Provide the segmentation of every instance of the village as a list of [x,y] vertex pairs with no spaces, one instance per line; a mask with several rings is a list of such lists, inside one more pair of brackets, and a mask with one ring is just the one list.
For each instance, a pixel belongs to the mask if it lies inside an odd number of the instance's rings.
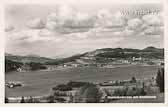
[[110,68],[126,66],[137,65],[148,66],[148,65],[152,66],[150,65],[155,65],[159,66],[162,62],[163,64],[163,59],[152,59],[139,57],[125,58],[101,58],[97,59],[94,57],[90,56],[88,57],[81,57],[81,58],[74,61],[68,62],[58,65],[45,65],[47,66],[47,70],[55,70],[59,68],[69,68],[86,67],[91,67],[106,68]]

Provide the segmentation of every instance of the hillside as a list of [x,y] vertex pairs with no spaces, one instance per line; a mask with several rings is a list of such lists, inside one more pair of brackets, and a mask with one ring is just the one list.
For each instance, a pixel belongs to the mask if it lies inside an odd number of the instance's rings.
[[90,63],[91,62],[96,62],[94,61],[98,62],[101,61],[98,59],[102,59],[100,60],[107,58],[126,58],[126,59],[135,57],[137,58],[139,57],[151,59],[163,59],[164,57],[164,49],[161,49],[153,47],[146,47],[148,48],[140,49],[124,48],[107,48],[97,49],[93,51],[88,52],[81,54],[76,55],[69,57],[58,60],[55,60],[47,62],[45,63],[48,64],[55,65],[64,63],[69,62],[86,62]]
[[164,52],[164,49],[161,49],[150,46],[151,47],[148,47],[142,50],[142,51],[147,52]]
[[8,60],[19,62],[23,62],[25,60],[29,62],[43,63],[54,60],[55,59],[45,58],[47,57],[42,57],[35,55],[28,55],[24,56],[14,55],[7,53],[5,53],[5,59]]

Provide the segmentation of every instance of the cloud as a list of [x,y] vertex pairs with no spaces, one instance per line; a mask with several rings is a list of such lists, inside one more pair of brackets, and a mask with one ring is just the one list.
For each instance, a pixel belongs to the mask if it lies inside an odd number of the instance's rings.
[[[106,9],[102,9],[98,10],[98,11],[85,13],[74,8],[66,5],[61,5],[56,8],[56,11],[49,13],[43,21],[41,18],[34,18],[29,20],[26,24],[26,26],[30,28],[29,30],[21,31],[18,32],[14,34],[13,38],[18,41],[30,42],[43,41],[57,41],[55,42],[62,41],[75,40],[79,42],[87,40],[91,41],[100,40],[98,39],[113,40],[115,37],[115,40],[122,40],[119,38],[126,38],[129,36],[131,37],[139,35],[162,35],[163,33],[163,13],[161,12],[157,14],[151,14],[137,17],[128,17],[124,15],[120,12],[113,13],[110,11]],[[161,28],[157,27],[158,26],[162,27]],[[153,26],[157,26],[155,27],[151,27]]]
[[164,29],[163,27],[157,26],[152,26],[148,27],[148,28],[144,30],[144,34],[147,35],[163,35]]
[[118,31],[117,31],[113,34],[118,35],[124,35],[129,36],[127,35],[132,36],[130,35],[134,36],[143,35],[145,36],[150,35],[163,35],[164,28],[163,25],[163,14],[164,13],[160,12],[157,14],[150,14],[142,16],[142,19],[141,17],[129,18],[127,19],[127,23],[125,27],[124,26],[124,30]]
[[32,29],[41,29],[45,27],[45,23],[42,19],[38,18],[33,18],[29,20],[28,20],[26,24],[26,26]]
[[5,26],[5,32],[9,32],[14,30],[15,29],[13,25],[9,24]]
[[163,17],[163,13],[161,12],[157,13],[159,14],[154,14],[144,15],[142,18],[145,23],[150,26],[163,26],[164,22],[162,21],[164,20]]
[[68,6],[64,5],[63,6],[59,6],[56,11],[57,12],[51,12],[47,17],[46,28],[50,30],[55,30],[60,33],[67,33],[80,32],[84,32],[88,31],[89,28],[93,28],[94,26],[94,19],[87,14],[86,13],[82,13]]
[[49,29],[41,29],[39,32],[39,36],[43,37],[54,36],[56,35],[56,32],[48,30]]
[[52,36],[51,35],[49,36],[43,36],[39,35],[43,33],[40,33],[43,31],[39,30],[22,30],[24,31],[19,31],[15,32],[10,35],[9,34],[9,39],[15,43],[20,43],[25,42],[29,43],[34,42],[43,42],[54,41],[58,41],[56,42],[61,41],[61,38]]
[[120,12],[115,13],[117,14],[112,15],[111,12],[105,9],[102,9],[98,11],[96,15],[95,26],[98,27],[113,28],[119,27],[123,27],[124,26],[126,21],[125,22],[125,17],[124,19],[121,13],[120,15]]
[[138,29],[142,26],[143,22],[142,20],[138,18],[136,18],[128,20],[127,25],[128,29],[133,30],[134,30]]
[[46,28],[49,30],[56,31],[63,34],[83,32],[86,32],[90,30],[90,29],[102,27],[107,28],[117,28],[124,27],[124,26],[126,22],[124,18],[120,12],[120,14],[118,13],[114,15],[111,14],[111,12],[105,9],[101,9],[98,11],[94,13],[90,13],[90,14],[78,11],[73,8],[69,7],[70,6],[62,5],[64,6],[59,6],[55,12],[51,12],[47,17],[46,20],[47,20],[46,24]]

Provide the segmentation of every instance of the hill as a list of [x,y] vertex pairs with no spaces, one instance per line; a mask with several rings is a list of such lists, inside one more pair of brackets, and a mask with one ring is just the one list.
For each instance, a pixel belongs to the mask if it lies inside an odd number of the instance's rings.
[[150,47],[145,48],[141,51],[148,52],[164,52],[164,49],[161,49],[150,46]]
[[81,54],[76,55],[69,57],[58,60],[56,60],[50,61],[45,63],[48,64],[52,64],[54,65],[61,64],[69,62],[89,62],[87,63],[93,62],[91,63],[98,62],[99,60],[99,59],[103,60],[107,58],[126,58],[126,59],[135,57],[137,58],[139,57],[151,59],[163,59],[164,57],[164,49],[161,49],[153,47],[146,47],[148,48],[140,49],[124,48],[107,48],[97,49],[93,51],[88,52]]
[[25,55],[27,56],[14,55],[7,53],[5,53],[5,59],[8,60],[19,62],[23,62],[25,60],[28,62],[34,62],[39,63],[43,63],[54,60],[54,59],[43,57],[42,57],[35,55]]

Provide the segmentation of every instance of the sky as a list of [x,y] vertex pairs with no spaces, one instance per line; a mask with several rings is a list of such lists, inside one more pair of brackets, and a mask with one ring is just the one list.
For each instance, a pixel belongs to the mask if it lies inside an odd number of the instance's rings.
[[5,52],[18,55],[26,55],[33,54],[41,56],[56,58],[65,57],[97,49],[104,48],[135,48],[140,49],[144,48],[148,46],[154,46],[159,48],[163,48],[164,26],[163,8],[161,3],[132,2],[126,3],[119,3],[107,2],[107,0],[99,0],[99,2],[89,2],[89,0],[78,0],[81,2],[75,2],[75,0],[68,0],[68,2],[64,2],[53,4],[10,4],[6,5],[5,10]]

